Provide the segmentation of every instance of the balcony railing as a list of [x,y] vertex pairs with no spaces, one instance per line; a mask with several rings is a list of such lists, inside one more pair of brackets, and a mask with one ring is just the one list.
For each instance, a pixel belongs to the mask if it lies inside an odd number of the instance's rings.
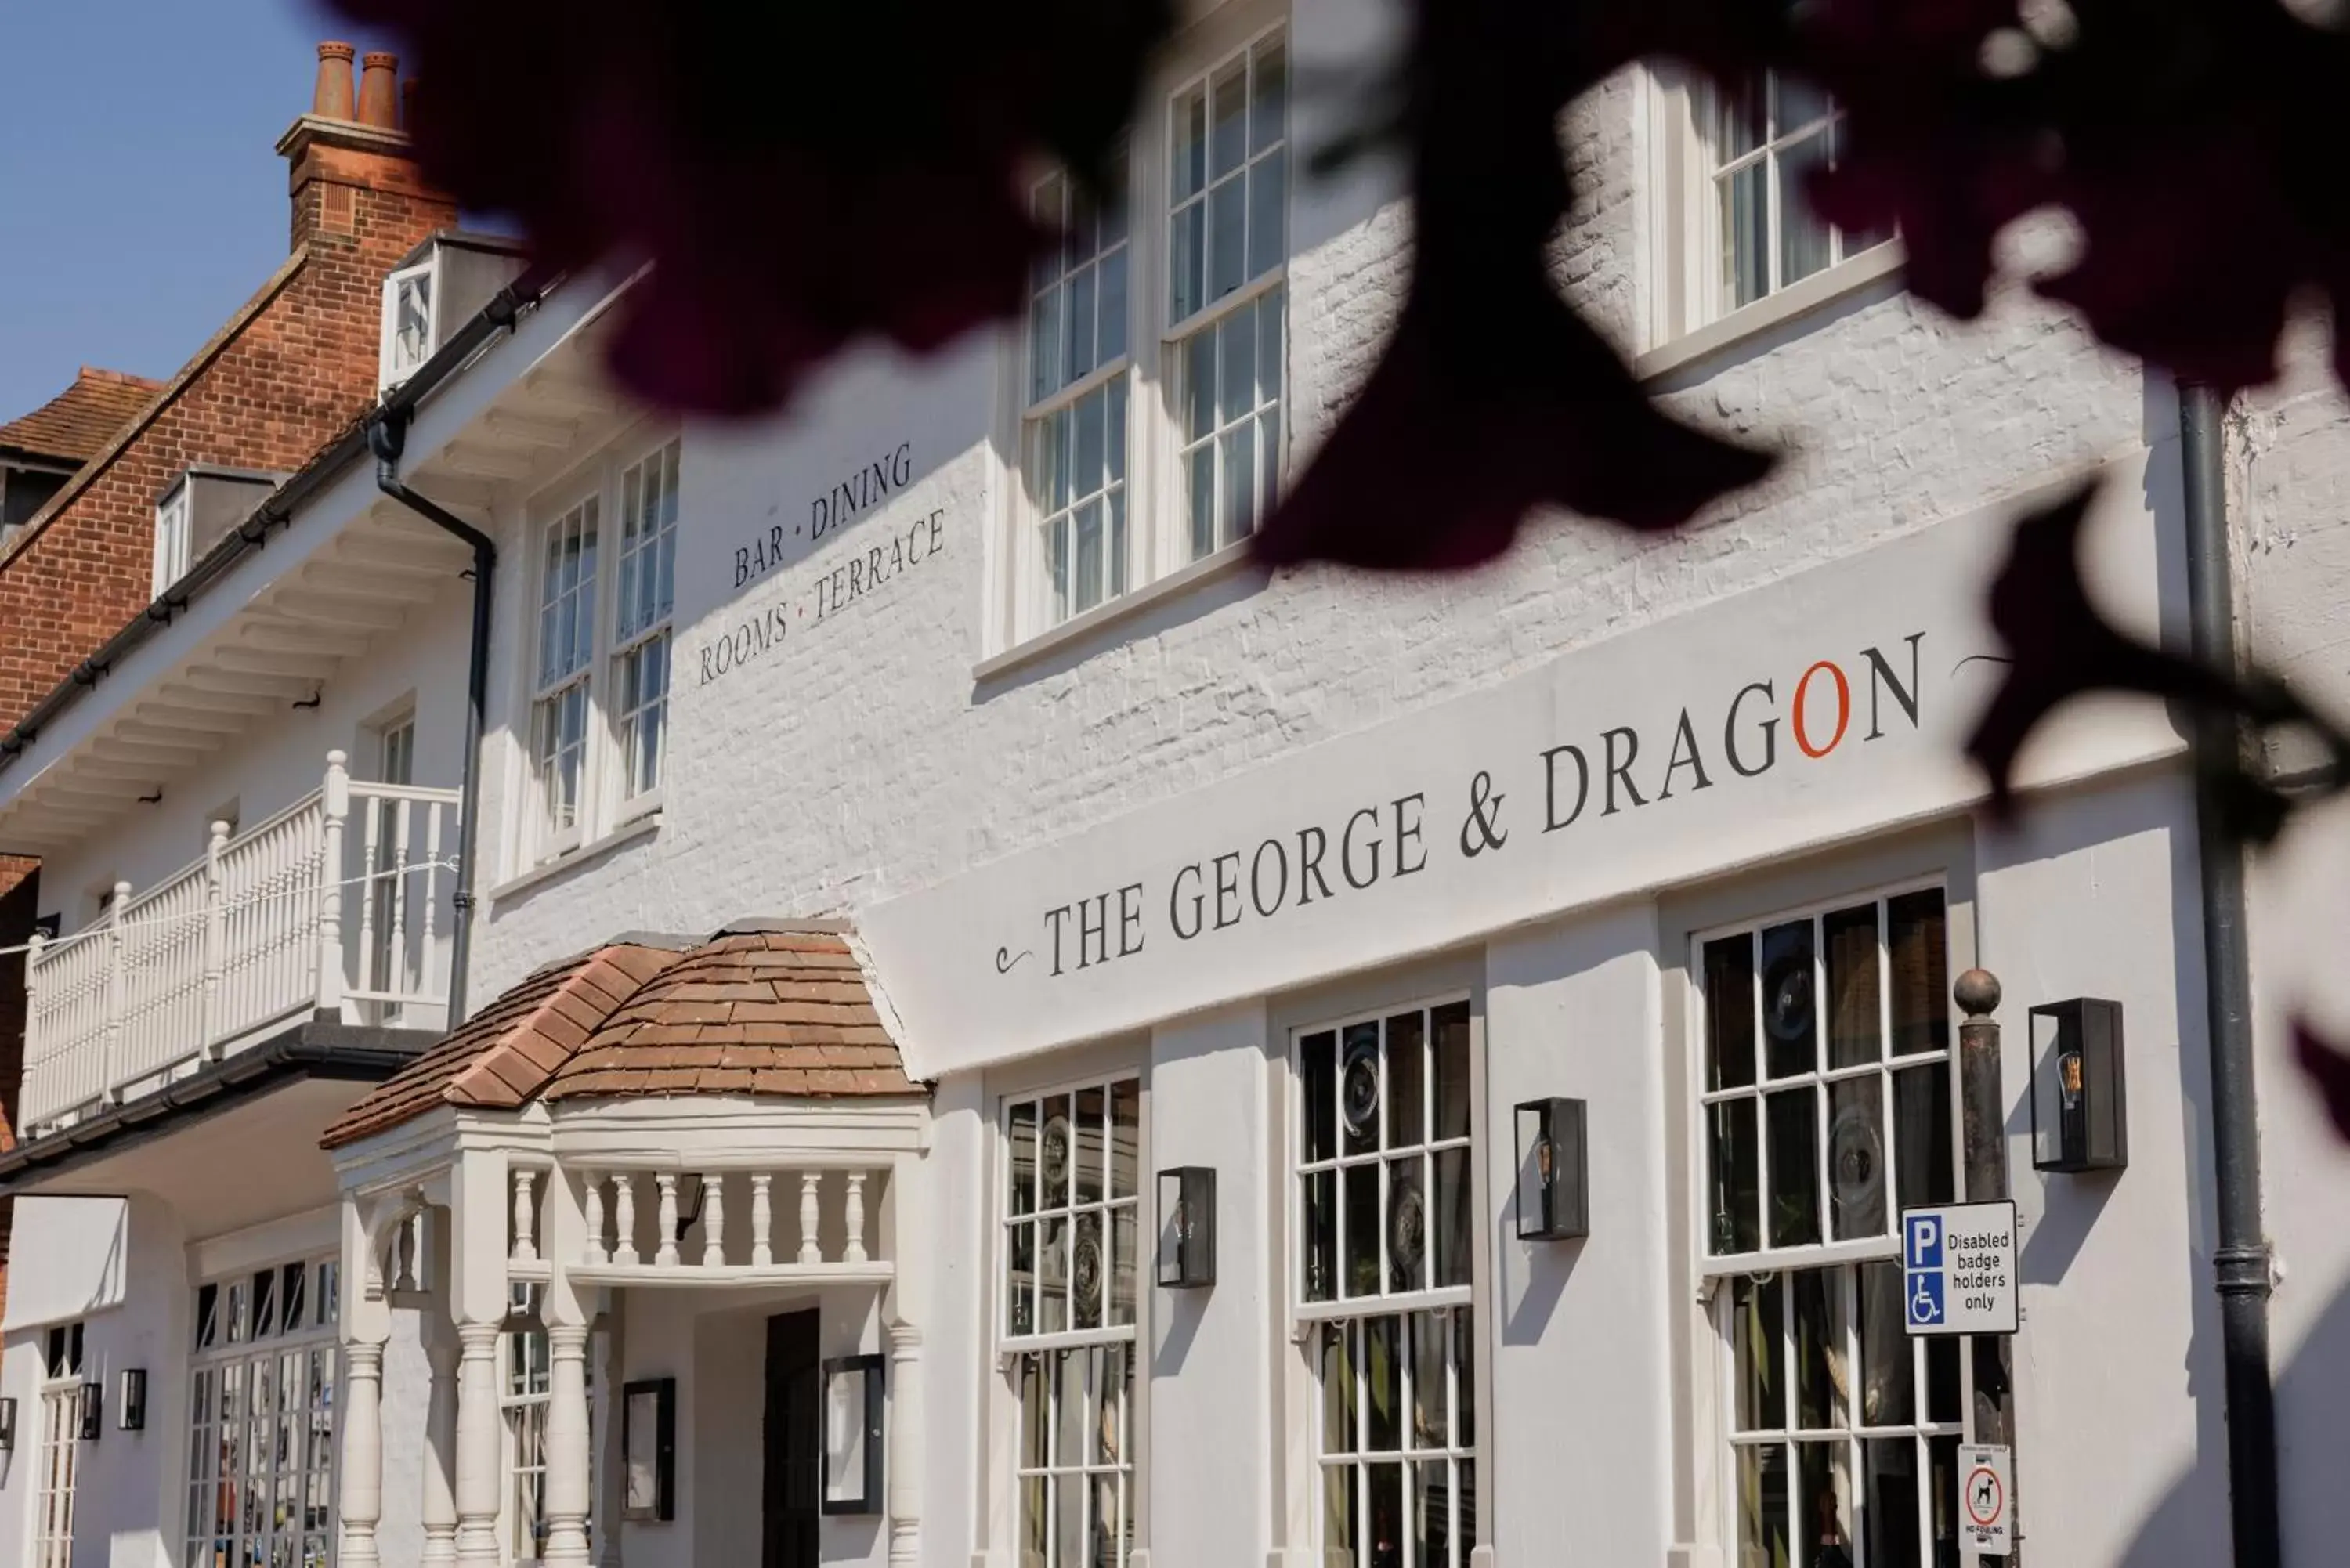
[[118,882],[102,919],[68,939],[33,942],[26,967],[27,1022],[21,1118],[25,1135],[32,1137],[160,1087],[315,1012],[345,1023],[431,1029],[443,1026],[458,792],[351,780],[340,751],[329,753],[323,786],[255,827],[233,836],[216,822],[204,857],[143,893]]
[[[598,1283],[676,1285],[888,1279],[895,1271],[876,1232],[889,1173],[868,1155],[816,1162],[807,1158],[744,1157],[691,1171],[673,1166],[519,1167],[514,1170],[511,1218],[507,1229],[509,1278],[525,1281],[545,1278],[548,1264],[560,1263],[575,1281]],[[559,1254],[545,1221],[549,1183],[569,1182],[579,1204],[583,1233],[566,1254]]]

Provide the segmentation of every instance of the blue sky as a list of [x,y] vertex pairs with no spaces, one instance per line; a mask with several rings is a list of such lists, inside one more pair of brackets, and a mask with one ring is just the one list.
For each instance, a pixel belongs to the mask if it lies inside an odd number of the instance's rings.
[[158,377],[172,375],[287,254],[286,167],[272,150],[277,137],[309,105],[317,41],[325,36],[374,44],[306,0],[74,0],[70,3],[0,3],[0,421],[31,410],[63,389],[83,363]]

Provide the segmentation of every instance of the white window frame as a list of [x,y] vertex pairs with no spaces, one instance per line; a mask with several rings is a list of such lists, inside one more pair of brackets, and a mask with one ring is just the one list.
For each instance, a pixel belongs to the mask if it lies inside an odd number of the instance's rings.
[[[1154,1245],[1147,1229],[1149,1100],[1141,1068],[1128,1065],[995,1096],[996,1127],[1002,1149],[995,1199],[996,1233],[989,1277],[999,1363],[1008,1375],[1014,1428],[1004,1453],[1011,1550],[1023,1562],[1025,1502],[1033,1487],[1044,1500],[1045,1551],[1036,1568],[1083,1568],[1092,1561],[1083,1526],[1097,1520],[1099,1489],[1107,1481],[1121,1514],[1117,1532],[1120,1566],[1148,1548],[1142,1527],[1140,1453],[1146,1434],[1145,1326],[1152,1292],[1150,1263]],[[1097,1211],[1102,1218],[1102,1324],[1094,1327],[1014,1333],[1010,1313],[1015,1230],[1025,1226],[1036,1239],[1028,1256],[1039,1275],[1045,1216],[1066,1215],[1073,1275],[1078,1216]],[[1080,1147],[1071,1148],[1066,1204],[1043,1204],[1043,1146],[1050,1104],[1089,1092],[1102,1095],[1107,1166],[1099,1200],[1078,1200],[1076,1187]],[[1071,1462],[1055,1449],[1067,1424],[1061,1417],[1062,1376],[1070,1375],[1088,1413],[1100,1408],[1094,1352],[1115,1348],[1124,1358],[1126,1383],[1119,1430],[1104,1437],[1097,1415],[1073,1428],[1084,1433],[1083,1452]],[[1024,1213],[1014,1212],[1014,1125],[1020,1106],[1035,1107],[1039,1199]],[[1133,1085],[1135,1114],[1134,1193],[1118,1197],[1112,1186],[1115,1092],[1121,1084]],[[1133,1303],[1128,1322],[1110,1323],[1115,1305],[1116,1218],[1122,1211],[1129,1216],[1134,1252]],[[1079,1563],[1065,1563],[1058,1555],[1056,1495],[1073,1485],[1081,1499]],[[1043,1419],[1044,1464],[1025,1462],[1030,1366],[1046,1403]]]
[[[33,1568],[71,1568],[76,1521],[87,1357],[84,1323],[77,1322],[50,1325],[41,1337],[42,1372],[38,1397],[39,1431],[32,1520]],[[61,1352],[52,1355],[48,1341],[57,1339]]]
[[[1689,1251],[1707,1317],[1702,1363],[1691,1382],[1702,1405],[1691,1431],[1709,1449],[1694,1470],[1713,1491],[1711,1513],[1723,1562],[1738,1562],[1742,1450],[1841,1443],[1847,1451],[1842,1518],[1854,1568],[1866,1568],[1866,1526],[1860,1501],[1869,1444],[1909,1440],[1913,1453],[1962,1441],[1972,1406],[1973,1365],[1970,1339],[1903,1339],[1910,1363],[1911,1421],[1872,1424],[1861,1406],[1858,1290],[1863,1267],[1898,1263],[1898,1172],[1886,1134],[1897,1137],[1892,1099],[1895,1071],[1938,1066],[1948,1075],[1950,1195],[1958,1197],[1965,1161],[1955,1019],[1941,1050],[1894,1054],[1888,903],[1905,895],[1935,890],[1942,895],[1945,972],[1941,1005],[1949,1012],[1948,980],[1958,971],[1964,907],[1949,877],[1938,874],[1877,883],[1691,930],[1688,936],[1685,1159],[1690,1175]],[[1753,1041],[1759,1249],[1716,1253],[1711,1241],[1710,1108],[1744,1092],[1707,1088],[1706,945],[1752,932],[1758,1014],[1763,973],[1759,944],[1763,930],[1806,919],[1815,922],[1813,960],[1814,1067],[1777,1079],[1767,1071],[1767,1042],[1758,1028]],[[1826,1098],[1815,1098],[1814,1130],[1819,1242],[1772,1245],[1766,1092],[1871,1076],[1880,1081],[1883,1233],[1841,1240],[1834,1236]],[[1823,917],[1873,902],[1878,908],[1879,1044],[1875,1063],[1831,1067]],[[1802,1427],[1793,1341],[1798,1314],[1794,1278],[1821,1271],[1835,1283],[1847,1419],[1841,1425]],[[1740,1428],[1737,1313],[1745,1290],[1778,1290],[1777,1393],[1785,1423]],[[1950,1355],[1957,1361],[1957,1417],[1938,1420],[1932,1413],[1929,1355]],[[1791,1547],[1813,1541],[1814,1521],[1794,1518],[1804,1480],[1797,1467],[1781,1478],[1790,1507]],[[1916,1474],[1918,1529],[1931,1531],[1931,1458]],[[1931,1540],[1920,1535],[1919,1562],[1933,1562]]]
[[[684,471],[681,435],[672,428],[634,431],[539,493],[526,512],[531,577],[520,615],[516,686],[520,774],[515,797],[513,871],[518,873],[577,854],[660,811],[661,785],[633,791],[623,747],[629,737],[627,722],[643,711],[616,711],[624,660],[658,640],[667,640],[660,708],[662,735],[655,772],[665,772],[673,730],[669,722],[674,697],[675,553],[683,503],[672,485],[673,512],[633,558],[632,566],[651,566],[666,580],[669,601],[621,642],[618,638],[625,506],[623,488],[652,461],[673,465],[680,483]],[[552,679],[541,678],[542,626],[546,608],[546,549],[553,534],[584,511],[595,516],[595,579],[580,606],[589,627],[583,662]],[[576,686],[584,689],[577,794],[570,823],[555,823],[548,811],[548,774],[542,762],[546,703]]]
[[192,485],[184,476],[156,506],[153,544],[151,597],[159,597],[183,576],[188,569],[192,521]]
[[[175,1490],[181,1505],[180,1534],[189,1563],[210,1563],[224,1550],[235,1562],[271,1562],[273,1547],[286,1545],[297,1568],[326,1568],[335,1558],[339,1523],[337,1413],[343,1383],[338,1323],[341,1283],[339,1255],[307,1253],[238,1269],[195,1286],[184,1464]],[[294,1481],[297,1513],[289,1529],[272,1515],[258,1534],[247,1532],[247,1497],[256,1473],[250,1469],[258,1437],[250,1402],[264,1368],[279,1395],[265,1483]],[[265,1336],[255,1332],[252,1282],[264,1272],[273,1276],[273,1325]],[[283,1323],[285,1279],[297,1268],[304,1282],[303,1323],[289,1328]],[[232,1382],[237,1385],[241,1428],[233,1438],[223,1434],[224,1392]],[[304,1374],[299,1398],[286,1400],[283,1382],[289,1362]],[[276,1436],[290,1435],[294,1453],[288,1469],[277,1468]],[[198,1534],[197,1509],[206,1501],[213,1507],[213,1529]],[[203,1296],[215,1293],[212,1338],[206,1342]],[[234,1513],[226,1532],[220,1530],[217,1511],[225,1497]],[[308,1513],[323,1488],[323,1517],[313,1521]],[[324,1368],[324,1388],[313,1389],[312,1374]],[[234,1471],[226,1472],[223,1461],[234,1455]]]
[[[1646,342],[1652,352],[1692,337],[1726,342],[1800,313],[1898,267],[1902,256],[1898,240],[1889,237],[1863,244],[1830,227],[1826,265],[1798,280],[1780,279],[1781,182],[1774,154],[1816,135],[1832,139],[1840,133],[1844,113],[1831,102],[1826,119],[1795,129],[1718,166],[1714,158],[1720,102],[1717,88],[1700,72],[1661,66],[1640,73],[1650,150],[1642,191],[1651,236]],[[1724,283],[1723,234],[1717,180],[1722,171],[1770,158],[1768,286],[1754,299],[1741,305],[1731,298]]]
[[[1370,1501],[1364,1479],[1373,1464],[1399,1466],[1399,1506],[1409,1520],[1430,1465],[1447,1466],[1449,1552],[1454,1568],[1467,1568],[1480,1545],[1490,1540],[1492,1501],[1490,1346],[1482,1321],[1490,1271],[1484,1173],[1492,1130],[1485,1102],[1482,1033],[1476,998],[1466,990],[1449,990],[1321,1016],[1289,1027],[1286,1058],[1290,1084],[1282,1168],[1289,1240],[1284,1272],[1292,1330],[1308,1369],[1298,1388],[1305,1402],[1289,1424],[1302,1430],[1307,1465],[1303,1499],[1315,1552],[1336,1562],[1345,1549],[1321,1538],[1327,1523],[1326,1476],[1351,1470],[1356,1518],[1367,1522]],[[1409,1147],[1429,1161],[1422,1211],[1433,1217],[1433,1161],[1440,1152],[1465,1151],[1470,1282],[1437,1285],[1433,1223],[1424,1220],[1426,1286],[1392,1289],[1387,1167],[1393,1156],[1387,1141],[1388,1065],[1387,1020],[1417,1012],[1432,1026],[1435,1012],[1456,1006],[1467,1015],[1470,1131],[1466,1138],[1437,1138],[1434,1044],[1425,1033],[1421,1140]],[[1374,1319],[1394,1324],[1394,1346],[1409,1346],[1413,1325],[1436,1315],[1449,1322],[1451,1344],[1445,1357],[1447,1432],[1437,1445],[1418,1444],[1405,1428],[1417,1390],[1409,1355],[1396,1376],[1398,1447],[1369,1449],[1370,1401],[1363,1397],[1363,1348]],[[1378,1028],[1379,1072],[1378,1135],[1369,1150],[1347,1155],[1340,1114],[1333,1105],[1334,1156],[1326,1160],[1307,1159],[1305,1042],[1326,1033],[1336,1035],[1332,1093],[1344,1094],[1348,1030],[1367,1023]],[[1342,1196],[1333,1210],[1334,1298],[1309,1300],[1306,1272],[1312,1229],[1307,1220],[1306,1179],[1331,1173],[1334,1193],[1344,1191],[1346,1169],[1369,1167],[1380,1172],[1379,1290],[1353,1297],[1345,1293],[1346,1242]],[[1347,1375],[1358,1380],[1350,1401],[1355,1416],[1348,1449],[1326,1450],[1327,1350],[1334,1335],[1344,1342]],[[1459,1467],[1466,1465],[1471,1479],[1472,1518],[1465,1529],[1457,1503]],[[1399,1563],[1419,1568],[1416,1532],[1403,1536]]]
[[[1185,340],[1278,292],[1286,299],[1296,189],[1295,48],[1286,5],[1255,3],[1201,23],[1177,46],[1175,65],[1153,78],[1124,150],[1128,313],[1125,354],[1040,397],[1034,395],[1031,318],[1007,337],[1002,373],[1010,419],[1002,449],[1010,454],[996,536],[992,545],[988,649],[1001,654],[1097,621],[1147,597],[1145,590],[1204,561],[1239,558],[1246,537],[1221,538],[1208,553],[1194,555],[1180,453],[1183,446],[1180,351]],[[1178,98],[1278,40],[1284,63],[1284,127],[1277,146],[1243,154],[1249,168],[1282,159],[1281,238],[1273,265],[1179,321],[1170,320],[1171,167]],[[1045,518],[1029,487],[1038,424],[1121,379],[1126,383],[1125,541],[1122,583],[1093,605],[1055,614],[1045,542]],[[1260,454],[1253,521],[1262,522],[1265,494],[1285,480],[1291,402],[1288,311],[1284,306],[1279,336],[1279,387],[1270,402],[1258,391],[1251,413],[1270,419],[1278,447],[1268,464]],[[1028,186],[1033,194],[1063,176],[1045,171]],[[1032,314],[1041,279],[1031,276]]]
[[[387,389],[405,380],[430,358],[438,347],[440,306],[442,295],[439,249],[437,245],[426,261],[389,273],[382,285],[379,374],[380,388]],[[402,348],[400,331],[400,314],[402,293],[420,283],[423,286],[424,324],[422,339],[412,353]]]

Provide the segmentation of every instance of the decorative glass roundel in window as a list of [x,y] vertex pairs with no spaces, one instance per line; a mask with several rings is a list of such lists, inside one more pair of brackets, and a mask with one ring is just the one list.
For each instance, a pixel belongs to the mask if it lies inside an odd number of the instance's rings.
[[1097,1317],[1099,1310],[1104,1270],[1100,1241],[1097,1231],[1080,1231],[1073,1250],[1071,1285],[1080,1321]]
[[1768,968],[1763,978],[1766,1030],[1773,1040],[1790,1044],[1803,1037],[1811,1027],[1813,1010],[1813,969],[1811,954],[1807,950],[1784,953]]
[[1375,1033],[1367,1033],[1354,1040],[1347,1052],[1343,1074],[1342,1112],[1348,1132],[1358,1139],[1368,1140],[1375,1135],[1380,1103],[1380,1064],[1378,1041]]
[[1047,1191],[1066,1190],[1071,1154],[1071,1127],[1066,1116],[1056,1114],[1047,1118],[1042,1132],[1040,1166]]

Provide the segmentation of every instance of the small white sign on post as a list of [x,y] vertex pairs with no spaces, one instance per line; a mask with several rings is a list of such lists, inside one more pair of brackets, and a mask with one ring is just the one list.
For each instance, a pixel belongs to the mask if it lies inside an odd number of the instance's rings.
[[2011,1450],[2003,1446],[1962,1446],[1959,1450],[1959,1513],[1961,1544],[1982,1556],[2011,1556],[2012,1488]]
[[2013,1334],[2019,1328],[2016,1206],[2012,1200],[1904,1210],[1902,1216],[1905,1319],[1910,1335]]

